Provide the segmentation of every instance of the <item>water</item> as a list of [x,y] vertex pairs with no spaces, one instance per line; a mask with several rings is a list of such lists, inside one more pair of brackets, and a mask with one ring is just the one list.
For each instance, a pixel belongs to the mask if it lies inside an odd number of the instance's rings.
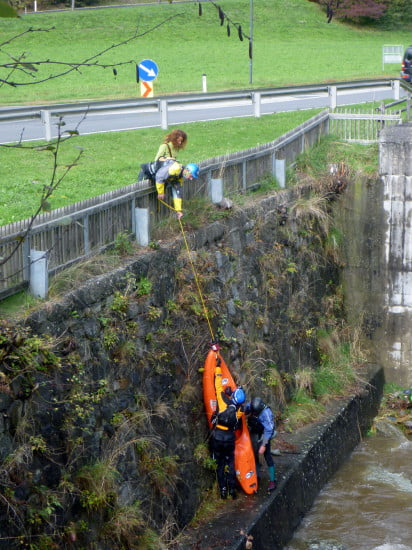
[[285,550],[307,550],[309,541],[334,541],[345,546],[349,550],[412,550],[412,441],[407,439],[400,431],[385,423],[381,422],[382,431],[368,437],[357,447],[348,460],[320,493],[314,505],[302,522],[292,541],[288,545]]

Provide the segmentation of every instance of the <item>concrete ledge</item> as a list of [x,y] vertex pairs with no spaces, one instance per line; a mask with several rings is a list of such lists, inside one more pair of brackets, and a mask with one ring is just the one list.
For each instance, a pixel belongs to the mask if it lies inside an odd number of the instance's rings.
[[253,550],[281,550],[288,542],[304,516],[311,507],[320,490],[348,457],[366,433],[378,411],[383,391],[384,375],[382,367],[374,365],[369,368],[368,382],[354,395],[333,405],[327,420],[308,426],[287,439],[299,447],[300,453],[293,455],[284,455],[275,458],[278,475],[278,489],[269,496],[262,493],[252,497],[246,497],[226,504],[224,512],[190,533],[176,546],[179,550],[219,548],[223,550],[244,550],[246,539],[242,532],[253,536]]

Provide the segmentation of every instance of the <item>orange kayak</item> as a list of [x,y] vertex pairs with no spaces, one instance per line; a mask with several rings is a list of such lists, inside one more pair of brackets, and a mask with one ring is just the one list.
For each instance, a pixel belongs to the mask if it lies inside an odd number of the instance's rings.
[[[257,492],[258,486],[255,458],[245,415],[243,415],[241,421],[241,427],[235,433],[236,438],[235,443],[235,468],[238,481],[241,487],[246,494],[252,494]],[[222,383],[224,387],[229,386],[232,388],[236,387],[234,380],[226,364],[218,351],[210,350],[206,358],[203,375],[203,393],[204,403],[208,424],[211,429],[212,425],[212,416],[216,409],[217,405],[216,395],[214,381],[214,376],[216,361],[220,358],[220,366],[222,373]]]

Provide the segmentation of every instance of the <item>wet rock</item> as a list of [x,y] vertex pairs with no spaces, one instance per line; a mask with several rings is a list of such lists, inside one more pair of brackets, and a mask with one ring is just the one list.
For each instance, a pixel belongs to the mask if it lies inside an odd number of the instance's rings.
[[228,210],[233,208],[233,201],[227,198],[223,198],[219,203],[217,203],[218,208]]

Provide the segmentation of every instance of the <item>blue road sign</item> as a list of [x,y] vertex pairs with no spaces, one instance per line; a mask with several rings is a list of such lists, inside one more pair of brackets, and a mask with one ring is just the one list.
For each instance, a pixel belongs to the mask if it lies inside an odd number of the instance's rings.
[[149,59],[141,61],[138,65],[139,77],[142,81],[150,81],[155,80],[157,76],[159,71],[157,66],[155,62]]

